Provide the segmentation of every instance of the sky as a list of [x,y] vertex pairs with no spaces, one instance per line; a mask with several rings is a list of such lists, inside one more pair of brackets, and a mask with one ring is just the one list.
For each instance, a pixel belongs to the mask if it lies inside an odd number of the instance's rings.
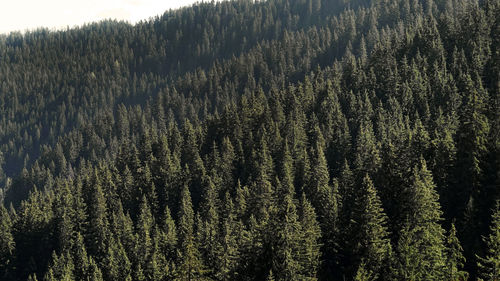
[[63,29],[101,20],[104,19],[116,19],[128,21],[132,23],[158,15],[171,8],[173,9],[192,4],[196,0],[0,0],[0,34],[15,31],[21,31],[32,30],[42,26],[51,29]]

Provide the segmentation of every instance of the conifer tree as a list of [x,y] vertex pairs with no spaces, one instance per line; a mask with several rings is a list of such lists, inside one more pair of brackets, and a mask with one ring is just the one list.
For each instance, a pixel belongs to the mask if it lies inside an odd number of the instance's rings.
[[137,250],[135,254],[137,259],[136,261],[142,266],[143,270],[146,270],[145,265],[151,257],[153,244],[152,237],[154,225],[155,223],[147,200],[145,196],[143,196],[139,214],[136,228],[137,230],[136,241],[135,246]]
[[7,280],[10,278],[10,274],[9,269],[14,258],[15,243],[14,238],[12,234],[12,222],[9,214],[6,208],[0,203],[0,277]]
[[185,185],[182,191],[179,212],[179,225],[178,232],[179,230],[180,260],[176,279],[189,281],[202,279],[205,272],[201,257],[199,252],[194,234],[194,213],[191,200],[191,196],[187,185]]
[[[59,280],[70,281],[75,280],[73,272],[74,270],[74,265],[71,257],[68,251],[59,256],[54,252],[53,252],[51,265],[49,267],[48,273],[45,275],[44,280],[48,280],[50,281],[55,280]],[[100,280],[102,280],[102,276],[101,278]]]
[[483,238],[487,248],[486,257],[478,257],[479,276],[486,281],[491,281],[500,279],[500,201],[497,201],[495,209],[492,215],[492,220],[490,228],[490,234],[486,237]]
[[301,265],[301,270],[300,275],[307,280],[316,280],[320,268],[321,256],[321,246],[320,242],[321,236],[321,229],[317,219],[316,213],[310,202],[306,199],[305,193],[303,193],[300,203],[301,203],[300,212],[300,222],[302,231],[299,243],[299,256],[298,258]]
[[405,211],[406,217],[406,222],[399,235],[399,239],[396,250],[396,275],[398,279],[409,280],[443,280],[446,267],[446,263],[444,239],[444,231],[440,224],[442,220],[440,206],[438,200],[438,196],[433,182],[431,173],[427,169],[425,160],[421,160],[421,164],[413,169],[412,183],[407,192],[408,198]]
[[363,177],[363,174],[368,173],[371,177],[377,172],[380,167],[381,163],[381,159],[377,141],[375,138],[371,121],[363,121],[360,125],[359,131],[356,142],[355,166],[359,177]]
[[235,193],[236,193],[235,198],[235,211],[238,219],[242,218],[247,212],[247,201],[249,196],[248,192],[249,194],[248,188],[244,186],[244,187],[241,186],[241,182],[238,180]]
[[221,151],[221,155],[220,176],[222,180],[221,186],[222,185],[223,190],[229,190],[235,184],[234,176],[236,160],[236,155],[234,147],[231,141],[227,136],[222,140]]
[[349,242],[342,242],[344,255],[342,262],[345,266],[345,274],[350,278],[354,278],[362,262],[363,264],[362,269],[369,274],[372,278],[377,279],[381,274],[384,265],[387,265],[391,250],[389,235],[387,228],[387,218],[382,208],[381,202],[378,196],[375,188],[369,176],[366,174],[359,188],[356,192],[352,202],[344,202],[352,204],[352,209],[350,221],[343,232],[345,236],[343,239]]
[[[273,270],[276,274],[275,278],[282,280],[297,280],[301,279],[300,273],[302,266],[299,259],[299,245],[302,234],[302,229],[298,217],[295,204],[294,205],[292,194],[290,192],[278,195],[279,200],[278,204],[278,208],[276,216],[276,225],[274,230],[273,255],[272,266]],[[278,188],[281,185],[278,180]]]
[[366,266],[364,262],[361,262],[361,263],[358,267],[353,279],[355,281],[370,281],[376,279],[375,277],[374,279],[373,273],[366,269]]
[[488,204],[481,205],[477,203],[481,197],[486,195],[487,191],[484,187],[484,176],[485,156],[488,151],[487,143],[490,130],[490,123],[486,115],[486,110],[487,94],[482,86],[480,81],[473,81],[471,75],[464,73],[461,77],[461,84],[459,90],[464,92],[463,98],[464,100],[460,116],[460,123],[457,132],[457,177],[458,181],[453,202],[457,209],[458,215],[462,217],[461,224],[462,241],[464,241],[464,248],[466,255],[469,259],[473,257],[472,253],[479,251],[481,242],[479,229],[486,228],[480,215],[487,213]]
[[330,184],[329,185],[330,178],[323,148],[318,140],[313,151],[311,170],[311,176],[308,188],[305,192],[306,195],[310,200],[317,214],[319,224],[320,224],[322,232],[322,240],[324,256],[323,269],[327,271],[326,275],[332,275],[332,272],[335,262],[334,258],[337,246],[336,245],[336,241],[338,229],[338,214],[337,199]]
[[462,109],[460,124],[458,130],[458,135],[457,144],[459,152],[457,156],[458,164],[458,175],[462,186],[459,194],[464,208],[469,196],[475,195],[478,191],[483,172],[481,163],[487,150],[486,145],[490,127],[487,117],[485,116],[486,108],[486,99],[484,89],[480,86],[474,85],[471,75],[463,75],[466,77],[461,77],[464,85],[462,90],[467,94],[464,97],[464,103]]
[[102,270],[104,270],[103,274],[106,280],[126,280],[131,278],[131,267],[132,265],[120,241],[114,241],[111,239],[110,245],[108,248],[108,252],[106,258],[106,263]]
[[73,197],[72,207],[73,211],[72,216],[74,227],[74,232],[84,233],[87,226],[87,207],[85,203],[84,196],[82,192],[83,185],[80,177],[73,182],[73,191],[72,189]]
[[320,141],[318,141],[315,146],[313,152],[312,150],[314,156],[312,160],[311,177],[308,189],[306,194],[317,211],[318,219],[324,230],[333,231],[335,230],[335,225],[337,218],[337,203],[333,194],[332,189],[329,183],[330,181],[330,177],[323,147]]
[[[89,260],[89,266],[87,280],[98,281],[102,281],[104,280],[102,274],[102,273],[99,267],[92,257],[90,257]],[[61,279],[64,280],[66,279]]]
[[242,227],[236,220],[234,205],[230,197],[229,193],[226,193],[224,204],[226,210],[223,214],[221,230],[219,237],[217,263],[219,269],[216,274],[216,279],[223,280],[235,279],[236,273],[239,255],[239,248],[238,233]]
[[75,242],[73,246],[72,253],[74,263],[75,267],[74,276],[75,274],[75,279],[80,280],[84,280],[86,277],[88,272],[89,262],[87,253],[82,235],[78,232],[76,236]]
[[219,238],[219,219],[217,198],[216,189],[210,177],[206,176],[204,180],[204,187],[200,209],[201,219],[198,225],[199,238],[198,236],[197,239],[200,246],[200,253],[203,258],[206,265],[210,268],[216,268],[217,249],[217,241]]
[[448,236],[446,238],[446,251],[445,249],[446,257],[446,261],[445,280],[455,281],[456,280],[468,280],[468,273],[462,270],[466,260],[463,254],[463,250],[457,237],[457,232],[454,223],[452,223]]
[[265,221],[270,214],[273,203],[273,199],[275,191],[271,183],[271,178],[274,172],[273,167],[273,160],[268,150],[265,140],[261,139],[259,146],[253,153],[254,163],[252,163],[255,172],[251,179],[250,190],[250,208],[253,214],[255,214],[257,220]]
[[106,199],[102,189],[101,180],[96,169],[94,171],[93,181],[95,181],[90,188],[90,199],[87,205],[89,209],[88,224],[89,225],[87,237],[89,254],[93,256],[100,262],[105,256],[109,229],[108,226]]
[[164,217],[162,225],[160,226],[162,230],[162,235],[161,242],[164,254],[168,260],[174,260],[176,257],[176,249],[178,240],[176,224],[171,215],[170,208],[169,210],[168,205],[165,209],[163,217]]

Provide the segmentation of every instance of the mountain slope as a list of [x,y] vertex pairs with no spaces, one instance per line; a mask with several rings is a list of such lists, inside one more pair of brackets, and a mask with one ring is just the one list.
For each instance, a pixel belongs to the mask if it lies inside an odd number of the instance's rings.
[[0,96],[2,106],[2,149],[7,177],[5,202],[16,207],[1,210],[0,275],[6,280],[42,279],[165,280],[175,279],[224,280],[317,280],[455,280],[492,271],[476,265],[476,257],[489,252],[479,237],[489,235],[492,210],[498,200],[499,47],[499,1],[472,3],[468,1],[426,2],[388,1],[335,3],[328,1],[272,1],[253,3],[241,1],[201,5],[168,13],[153,21],[131,26],[110,21],[60,33],[39,32],[22,37],[12,35],[1,39],[2,71],[6,78]]

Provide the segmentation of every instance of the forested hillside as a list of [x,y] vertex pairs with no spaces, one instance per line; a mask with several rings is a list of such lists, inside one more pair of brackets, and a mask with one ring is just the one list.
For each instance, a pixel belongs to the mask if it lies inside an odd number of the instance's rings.
[[241,0],[193,5],[134,25],[110,20],[63,31],[40,30],[0,36],[0,201],[0,280],[394,280],[500,280],[500,0],[443,0],[278,0],[258,1]]

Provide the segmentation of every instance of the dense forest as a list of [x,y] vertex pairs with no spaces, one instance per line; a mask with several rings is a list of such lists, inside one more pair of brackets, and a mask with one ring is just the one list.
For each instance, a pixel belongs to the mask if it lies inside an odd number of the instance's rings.
[[38,30],[0,36],[0,276],[0,280],[124,280],[128,281],[159,280],[397,280],[500,281],[500,0],[237,0],[196,4],[135,24],[110,20],[61,31]]

